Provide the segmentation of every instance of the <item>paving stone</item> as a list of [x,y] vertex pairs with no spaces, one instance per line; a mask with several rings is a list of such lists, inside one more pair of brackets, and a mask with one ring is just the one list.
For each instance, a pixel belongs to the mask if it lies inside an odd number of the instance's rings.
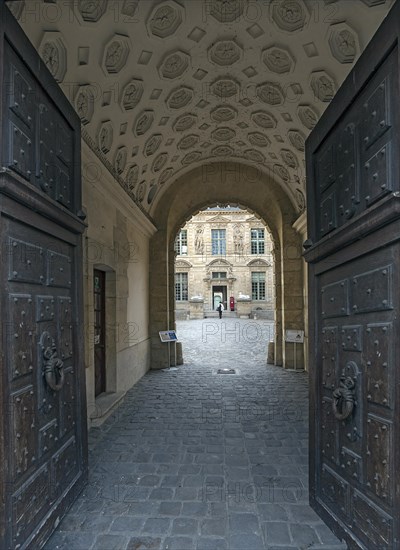
[[[204,320],[177,322],[179,336],[183,344],[185,365],[174,371],[150,371],[126,394],[124,402],[101,427],[90,431],[90,483],[46,545],[44,550],[93,550],[108,540],[111,549],[120,540],[122,550],[174,550],[236,550],[321,548],[339,550],[345,548],[308,506],[308,391],[307,374],[290,372],[265,363],[267,339],[249,342],[235,338],[235,322],[244,327],[246,320],[225,318],[226,328],[234,330],[223,339],[220,333],[204,338]],[[221,368],[236,366],[240,374],[230,377],[213,374],[217,364]],[[255,321],[264,332],[269,322]]]
[[98,536],[95,542],[94,547],[95,550],[125,550],[129,538],[123,536],[110,534],[104,534],[99,536]]

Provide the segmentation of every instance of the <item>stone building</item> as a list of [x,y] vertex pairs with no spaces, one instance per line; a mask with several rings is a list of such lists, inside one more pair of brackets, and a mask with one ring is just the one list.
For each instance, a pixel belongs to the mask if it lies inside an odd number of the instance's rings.
[[274,285],[273,244],[268,228],[260,219],[244,210],[233,207],[205,209],[187,222],[179,232],[175,242],[176,259],[175,266],[175,293],[177,317],[200,317],[202,308],[205,316],[217,308],[221,300],[225,310],[248,316],[255,313],[265,318],[274,319]]

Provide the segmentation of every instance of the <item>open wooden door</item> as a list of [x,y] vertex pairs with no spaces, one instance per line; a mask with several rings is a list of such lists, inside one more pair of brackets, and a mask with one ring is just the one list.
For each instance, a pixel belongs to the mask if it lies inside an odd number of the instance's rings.
[[310,317],[310,367],[311,387],[310,416],[310,503],[338,535],[345,538],[351,548],[400,549],[400,323],[400,183],[399,162],[400,114],[399,75],[400,2],[397,2],[312,133],[307,143],[308,224],[310,241],[305,256],[309,263]]
[[82,280],[82,260],[81,237],[84,227],[81,210],[80,123],[78,117],[7,8],[0,3],[0,115],[1,119],[0,222],[1,249],[0,282],[1,353],[0,358],[0,549],[40,548],[81,490],[87,477],[87,446],[85,390],[83,357]]

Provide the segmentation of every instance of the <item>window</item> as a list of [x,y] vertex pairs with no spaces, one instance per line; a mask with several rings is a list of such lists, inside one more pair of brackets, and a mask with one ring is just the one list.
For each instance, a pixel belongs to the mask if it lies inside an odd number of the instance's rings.
[[265,272],[251,272],[252,290],[252,300],[265,300]]
[[188,250],[187,243],[187,230],[181,230],[177,236],[175,242],[175,251],[176,251],[178,255],[187,255]]
[[264,229],[251,229],[251,254],[264,254],[265,252],[265,246]]
[[211,229],[212,245],[212,255],[226,255],[226,229]]
[[187,301],[188,299],[188,273],[176,273],[175,278],[175,297],[176,301]]
[[226,279],[227,275],[227,272],[212,272],[212,279]]

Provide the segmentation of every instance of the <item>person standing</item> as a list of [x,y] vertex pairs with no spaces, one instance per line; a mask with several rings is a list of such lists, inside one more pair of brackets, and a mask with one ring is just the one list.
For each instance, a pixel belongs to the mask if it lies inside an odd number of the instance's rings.
[[222,316],[222,312],[224,309],[224,307],[222,301],[221,301],[218,306],[217,309],[219,313],[219,317],[221,320]]

